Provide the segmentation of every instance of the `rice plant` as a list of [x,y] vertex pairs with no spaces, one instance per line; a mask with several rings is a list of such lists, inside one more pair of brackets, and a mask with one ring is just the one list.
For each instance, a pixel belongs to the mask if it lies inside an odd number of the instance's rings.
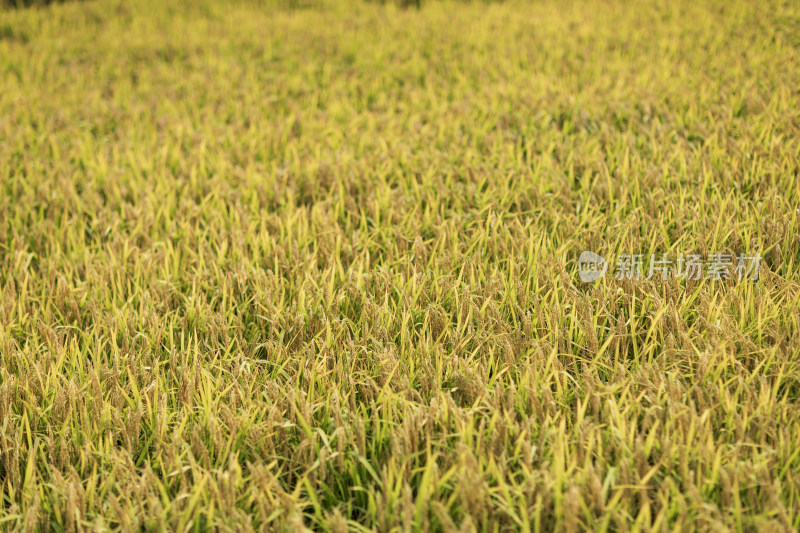
[[[352,0],[331,2],[96,0],[0,11],[0,529],[10,531],[599,531],[795,531],[800,529],[800,37],[800,4],[775,0],[423,2],[419,8]],[[685,258],[728,258],[726,275],[687,275]],[[584,250],[604,259],[607,272],[584,282]],[[759,258],[758,277],[734,275],[740,257]]]

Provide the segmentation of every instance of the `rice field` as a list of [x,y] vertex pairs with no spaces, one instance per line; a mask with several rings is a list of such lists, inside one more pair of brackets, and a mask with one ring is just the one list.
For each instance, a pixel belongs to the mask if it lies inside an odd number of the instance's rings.
[[800,5],[791,1],[637,0],[384,3],[322,0],[93,0],[30,8],[0,8],[0,530],[7,531],[706,531],[797,531],[800,527]]

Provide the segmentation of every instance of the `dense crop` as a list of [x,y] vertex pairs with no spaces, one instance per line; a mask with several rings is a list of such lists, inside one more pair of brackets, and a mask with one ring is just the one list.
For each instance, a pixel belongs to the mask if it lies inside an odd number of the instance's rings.
[[[102,0],[0,12],[0,528],[162,530],[391,529],[478,530],[798,530],[800,523],[800,9],[796,2],[622,1],[590,2],[426,3],[418,10],[366,2],[175,2]],[[616,279],[612,271],[622,254],[643,254],[646,275],[651,255],[762,255],[758,280]],[[577,259],[587,249],[610,260],[609,274],[590,284],[579,280]]]

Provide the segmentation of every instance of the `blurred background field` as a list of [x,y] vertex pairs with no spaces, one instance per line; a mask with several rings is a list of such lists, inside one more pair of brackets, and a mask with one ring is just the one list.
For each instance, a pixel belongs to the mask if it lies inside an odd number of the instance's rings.
[[[800,529],[800,14],[797,2],[636,1],[422,2],[419,8],[390,2],[89,0],[0,10],[0,530],[366,530],[507,531],[649,530],[788,531]],[[612,258],[625,254],[761,254],[759,281],[578,280],[575,261],[584,249]]]

